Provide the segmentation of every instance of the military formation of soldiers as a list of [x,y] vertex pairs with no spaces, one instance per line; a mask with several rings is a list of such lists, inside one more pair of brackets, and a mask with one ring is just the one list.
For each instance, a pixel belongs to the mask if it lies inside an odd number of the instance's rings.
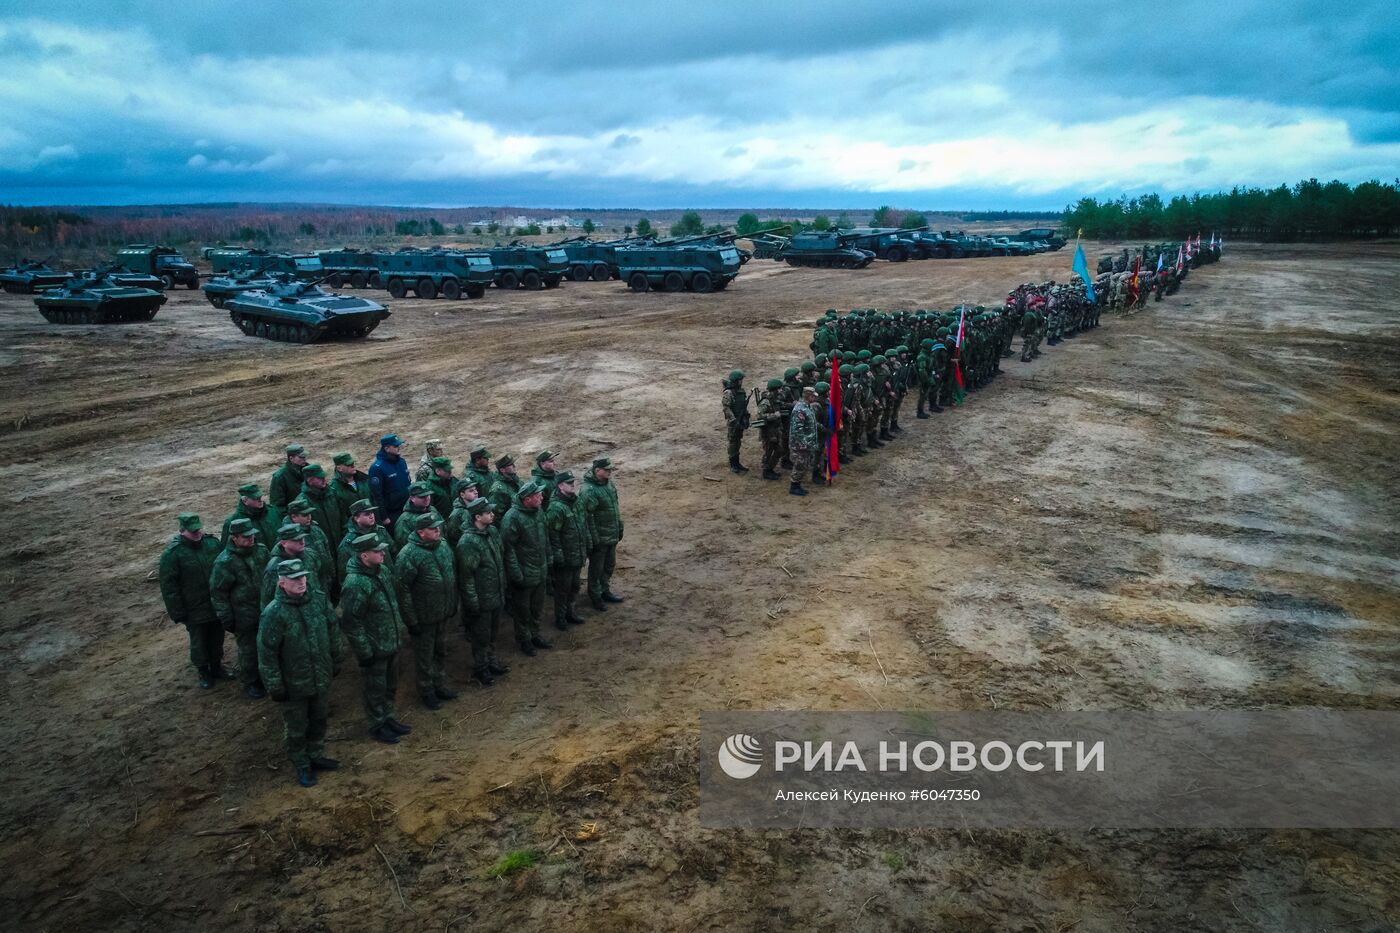
[[1202,245],[1198,236],[1194,244],[1190,239],[1143,246],[1139,249],[1124,248],[1120,254],[1102,256],[1097,266],[1095,283],[1096,297],[1103,306],[1117,313],[1127,313],[1144,308],[1150,293],[1156,302],[1176,293],[1192,269],[1218,261],[1223,248],[1221,243],[1213,234],[1210,243]]
[[[1012,356],[1016,337],[1021,337],[1020,360],[1027,363],[1041,355],[1041,342],[1052,345],[1099,326],[1103,310],[1120,307],[1131,288],[1110,281],[1113,271],[1100,275],[1092,298],[1082,278],[1066,283],[1024,283],[1011,290],[1000,307],[962,306],[947,311],[855,309],[843,316],[829,309],[817,323],[810,346],[813,356],[750,391],[745,386],[745,372],[735,369],[724,379],[721,405],[727,431],[729,467],[736,475],[750,471],[741,461],[742,438],[749,427],[758,427],[764,480],[780,480],[779,465],[790,472],[789,493],[806,496],[804,481],[819,482],[830,468],[827,452],[834,423],[838,466],[895,440],[902,430],[898,419],[907,394],[916,394],[916,418],[924,419],[990,382],[1002,371],[1001,360]],[[1190,266],[1219,259],[1219,245],[1213,243],[1189,255],[1181,245],[1182,270],[1176,271],[1179,244],[1162,244],[1150,277],[1140,271],[1149,248],[1137,255],[1140,291],[1132,294],[1139,307],[1150,288],[1172,295]],[[841,418],[832,418],[830,375],[834,366],[840,382]],[[1133,268],[1129,250],[1110,266]],[[1166,256],[1169,247],[1172,266],[1168,275]],[[1163,268],[1155,268],[1160,254]]]
[[[584,623],[575,601],[586,569],[588,599],[596,613],[624,600],[610,585],[623,528],[610,458],[595,459],[581,478],[557,467],[553,451],[538,452],[529,479],[522,481],[512,456],[493,457],[484,444],[471,449],[468,466],[459,478],[439,439],[431,440],[412,477],[402,454],[402,438],[385,434],[369,472],[360,472],[350,452],[335,454],[331,477],[298,443],[285,447],[285,461],[270,479],[266,494],[258,483],[244,483],[218,537],[205,531],[199,514],[178,515],[178,531],[159,559],[160,588],[169,617],[188,630],[190,659],[202,689],[236,676],[249,699],[271,698],[282,706],[285,745],[299,784],[313,786],[318,772],[337,769],[339,762],[325,755],[328,691],[349,647],[359,669],[369,736],[392,745],[411,732],[396,708],[399,656],[407,634],[419,700],[430,711],[458,697],[447,676],[447,630],[460,618],[472,653],[471,678],[486,688],[511,670],[495,651],[502,614],[510,615],[517,647],[526,657],[553,646],[540,629],[546,598],[551,596],[555,626],[562,631]],[[238,660],[236,673],[223,667],[224,633],[233,633]]]

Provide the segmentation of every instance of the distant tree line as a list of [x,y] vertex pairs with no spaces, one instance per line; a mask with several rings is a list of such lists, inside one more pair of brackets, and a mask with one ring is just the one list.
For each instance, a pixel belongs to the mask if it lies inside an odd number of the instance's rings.
[[1234,187],[1231,191],[1173,197],[1165,202],[1157,193],[1102,201],[1087,196],[1065,209],[1062,225],[1069,237],[1082,230],[1085,237],[1099,239],[1173,237],[1213,232],[1240,239],[1274,241],[1389,236],[1400,229],[1400,183],[1364,182],[1353,187],[1344,182],[1308,179],[1290,187],[1284,184],[1272,189]]

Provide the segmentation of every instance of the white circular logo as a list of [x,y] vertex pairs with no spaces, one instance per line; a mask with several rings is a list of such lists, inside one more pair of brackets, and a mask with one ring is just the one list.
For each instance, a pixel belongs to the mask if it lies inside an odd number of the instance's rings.
[[752,777],[760,770],[762,757],[762,747],[758,740],[746,734],[734,734],[724,741],[718,753],[718,759],[721,769],[730,777],[736,779],[746,779]]

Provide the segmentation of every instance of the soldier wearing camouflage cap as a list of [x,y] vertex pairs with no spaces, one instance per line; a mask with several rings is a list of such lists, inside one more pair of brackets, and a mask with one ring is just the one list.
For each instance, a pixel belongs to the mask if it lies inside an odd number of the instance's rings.
[[493,502],[498,522],[503,523],[506,515],[516,503],[521,485],[516,464],[512,456],[504,455],[495,460],[496,470],[488,496]]
[[319,584],[319,588],[332,603],[338,597],[340,577],[334,568],[335,554],[331,539],[316,521],[316,507],[304,496],[299,496],[287,504],[286,522],[300,527],[307,535],[305,549],[301,557]]
[[377,535],[367,534],[352,539],[351,548],[355,556],[349,563],[337,613],[342,632],[353,651],[361,670],[364,704],[371,737],[387,744],[394,744],[413,730],[397,718],[396,703],[401,617],[394,580],[384,566],[389,549]]
[[445,537],[454,549],[463,532],[471,523],[470,514],[465,510],[470,503],[481,497],[481,491],[478,483],[471,479],[458,479],[454,485],[454,497],[451,511],[447,518],[445,529]]
[[[290,522],[279,527],[276,541],[271,544],[268,562],[263,569],[260,587],[260,606],[264,608],[275,598],[277,589],[278,569],[283,561],[295,560],[311,574],[309,582],[310,591],[318,591],[321,585],[313,570],[312,560],[303,560],[307,555],[306,551],[307,531],[301,526]],[[319,594],[324,598],[324,593]]]
[[303,444],[290,444],[285,449],[285,462],[273,475],[269,484],[269,499],[272,506],[279,510],[285,508],[286,504],[299,493],[303,479],[302,471],[309,461]]
[[344,525],[339,506],[332,493],[323,467],[319,464],[312,463],[303,468],[303,485],[299,496],[310,502],[313,521],[324,533],[328,541],[338,541],[344,532]]
[[534,656],[536,648],[551,648],[552,644],[541,635],[539,625],[547,583],[550,555],[547,529],[541,507],[544,489],[533,480],[520,487],[518,500],[502,522],[501,537],[509,600],[517,643],[524,654]]
[[189,642],[189,658],[198,675],[198,685],[207,690],[216,678],[232,676],[222,666],[224,631],[215,613],[210,594],[210,580],[213,566],[221,550],[216,537],[204,533],[199,515],[188,512],[177,516],[178,531],[169,542],[159,561],[159,585],[166,610],[172,622],[186,626]]
[[225,630],[234,634],[238,650],[239,664],[238,676],[247,696],[252,699],[261,699],[265,693],[258,674],[256,639],[261,606],[260,593],[262,571],[268,561],[268,548],[259,541],[261,530],[248,518],[236,518],[229,523],[227,543],[212,565],[210,580],[210,599],[216,616]]
[[377,507],[367,498],[352,503],[346,531],[337,548],[335,559],[337,582],[342,588],[348,569],[348,564],[357,557],[352,542],[362,536],[372,534],[390,550],[386,552],[385,568],[388,573],[392,574],[394,563],[392,555],[393,541],[391,533],[378,521]]
[[255,483],[247,483],[238,488],[238,500],[233,512],[224,520],[220,540],[221,546],[227,546],[229,541],[229,528],[232,522],[239,519],[245,519],[252,523],[264,542],[272,540],[280,523],[277,510],[269,506],[259,485]]
[[453,491],[456,481],[453,472],[454,465],[450,459],[444,456],[434,456],[430,462],[430,475],[427,480],[434,509],[442,516],[449,515],[452,508]]
[[331,492],[337,506],[343,528],[348,526],[350,514],[350,506],[355,502],[369,495],[368,478],[366,474],[356,468],[356,461],[350,452],[341,452],[333,456],[334,475],[331,482]]
[[546,508],[545,517],[550,553],[550,587],[554,605],[554,620],[557,628],[564,629],[569,625],[583,624],[584,620],[576,613],[575,602],[580,585],[582,569],[587,561],[589,549],[586,526],[577,500],[578,484],[572,472],[563,471],[556,474],[556,492]]
[[775,471],[783,452],[780,434],[782,430],[782,413],[784,409],[786,396],[782,379],[770,378],[759,400],[758,411],[758,420],[762,454],[762,478],[766,480],[779,480],[781,476]]
[[455,619],[458,609],[458,595],[452,549],[442,539],[444,522],[435,512],[417,516],[409,542],[398,554],[394,569],[394,577],[401,615],[412,640],[416,684],[422,704],[430,710],[439,710],[442,701],[455,699],[458,694],[445,684],[446,630]]
[[731,371],[728,377],[723,383],[722,410],[725,421],[728,441],[727,448],[730,470],[736,474],[747,472],[748,468],[740,462],[740,455],[743,433],[749,426],[748,395],[742,384],[745,376],[742,370],[736,369]]
[[543,496],[542,509],[547,510],[552,498],[557,481],[556,457],[553,451],[546,449],[538,453],[535,458],[535,465],[531,471],[531,478],[543,487]]
[[577,507],[582,510],[590,552],[588,564],[588,588],[591,606],[598,611],[606,611],[606,603],[621,603],[624,599],[611,589],[611,579],[615,570],[616,550],[624,535],[624,523],[620,513],[616,486],[611,479],[615,467],[609,458],[603,457],[594,460],[586,476]]
[[440,519],[442,517],[432,505],[432,488],[426,481],[416,481],[409,486],[407,502],[401,515],[401,521],[395,525],[392,532],[395,546],[394,553],[398,554],[409,541],[415,529],[418,517],[425,514],[431,514]]
[[456,576],[464,618],[464,626],[473,651],[473,678],[486,687],[494,685],[494,676],[509,673],[509,666],[498,660],[494,649],[504,602],[505,580],[504,560],[499,533],[494,526],[494,507],[488,499],[478,497],[464,509],[470,520],[454,549]]
[[271,699],[280,704],[284,728],[284,742],[294,769],[295,780],[305,788],[317,784],[316,772],[336,770],[339,762],[325,756],[324,743],[328,722],[328,696],[333,670],[331,639],[335,624],[328,604],[313,593],[309,581],[310,571],[298,560],[284,560],[275,565],[276,593],[261,613],[257,631],[256,649],[259,673]]
[[430,481],[435,474],[432,462],[435,458],[444,457],[443,440],[434,438],[425,441],[425,452],[421,457],[415,473],[414,479],[418,481]]
[[790,421],[792,408],[801,397],[802,386],[798,379],[800,372],[798,367],[789,367],[784,371],[782,393],[783,404],[780,412],[782,429],[780,435],[781,456],[780,463],[784,468],[792,468],[790,451]]
[[489,492],[490,487],[494,481],[491,470],[491,453],[485,445],[478,445],[469,452],[469,464],[464,473],[464,478],[475,481],[478,485],[480,493],[484,496]]

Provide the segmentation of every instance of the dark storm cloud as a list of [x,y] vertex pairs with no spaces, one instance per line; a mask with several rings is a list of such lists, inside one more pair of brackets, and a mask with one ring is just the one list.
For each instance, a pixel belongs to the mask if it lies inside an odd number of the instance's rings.
[[499,200],[521,201],[518,191],[554,191],[543,202],[613,202],[639,190],[767,198],[768,203],[795,203],[798,194],[915,195],[926,203],[955,193],[1023,203],[1072,193],[1276,182],[1307,173],[1345,177],[1400,173],[1400,2],[1365,2],[1325,9],[1314,3],[1188,2],[1146,10],[1117,3],[845,2],[620,5],[602,2],[465,6],[426,2],[309,4],[114,1],[0,10],[0,103],[10,120],[0,127],[0,197],[47,190],[129,191],[139,201],[204,190],[219,198],[419,191],[426,200],[499,186]]

